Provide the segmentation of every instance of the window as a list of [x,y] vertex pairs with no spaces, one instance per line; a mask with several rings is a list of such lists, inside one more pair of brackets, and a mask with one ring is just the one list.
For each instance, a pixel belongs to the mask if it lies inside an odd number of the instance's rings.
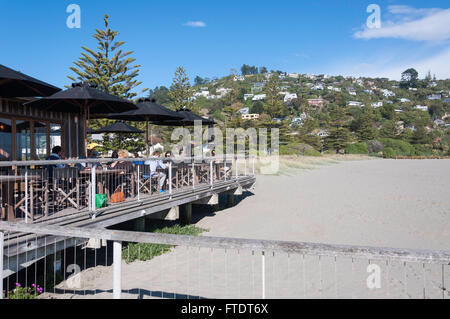
[[51,123],[50,126],[50,151],[53,147],[58,146],[62,146],[62,138],[61,136],[62,128],[60,124],[55,124]]
[[47,148],[47,124],[45,123],[35,121],[34,124],[34,145],[35,155],[36,159],[44,160],[48,155],[46,154],[48,153]]
[[29,121],[16,120],[16,160],[31,160],[31,132],[30,128],[31,126]]
[[12,121],[8,119],[4,119],[0,118],[0,161],[8,161],[12,160]]

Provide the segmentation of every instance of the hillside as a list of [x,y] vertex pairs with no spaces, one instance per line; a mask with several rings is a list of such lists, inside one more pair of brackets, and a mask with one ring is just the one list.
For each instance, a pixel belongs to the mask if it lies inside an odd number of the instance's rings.
[[[280,127],[281,153],[296,154],[312,147],[317,151],[359,153],[377,153],[384,152],[386,156],[399,155],[438,155],[449,154],[450,142],[450,80],[437,80],[432,78],[430,74],[424,79],[419,79],[413,68],[402,73],[402,81],[394,81],[383,78],[355,78],[351,77],[274,72],[239,75],[231,75],[223,78],[210,80],[197,77],[194,84],[193,108],[197,113],[214,118],[222,128],[229,127]],[[150,96],[156,99],[160,104],[170,106],[170,100],[167,96],[168,88],[158,87],[150,92]]]

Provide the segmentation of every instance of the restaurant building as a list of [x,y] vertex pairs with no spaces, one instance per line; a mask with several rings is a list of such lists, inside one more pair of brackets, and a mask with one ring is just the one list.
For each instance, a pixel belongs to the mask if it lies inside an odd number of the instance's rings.
[[84,138],[84,125],[78,114],[57,112],[50,112],[23,104],[33,100],[30,98],[4,98],[0,97],[0,161],[11,161],[40,160],[44,159],[51,154],[51,149],[55,146],[62,146],[65,158],[71,158],[78,157],[85,153]]

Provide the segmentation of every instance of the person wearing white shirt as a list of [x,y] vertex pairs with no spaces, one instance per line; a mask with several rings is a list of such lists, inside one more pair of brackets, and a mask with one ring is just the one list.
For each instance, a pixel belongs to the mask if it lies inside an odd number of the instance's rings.
[[[161,193],[165,193],[166,192],[162,190],[162,186],[163,186],[166,179],[166,173],[162,172],[157,172],[157,168],[166,169],[166,165],[164,164],[162,160],[154,159],[146,161],[145,160],[145,165],[148,165],[150,168],[150,176],[153,177],[157,176],[159,173],[160,179],[159,189]],[[158,151],[153,152],[153,157],[157,157],[158,159],[160,156],[160,152]]]

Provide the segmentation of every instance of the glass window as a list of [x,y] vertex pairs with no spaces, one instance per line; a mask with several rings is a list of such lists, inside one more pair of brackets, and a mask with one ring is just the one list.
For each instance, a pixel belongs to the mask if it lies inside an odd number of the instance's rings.
[[31,148],[31,139],[30,122],[28,121],[16,120],[16,141],[17,149],[16,160],[31,160],[31,152],[30,154]]
[[61,128],[62,129],[60,124],[55,124],[51,123],[50,126],[50,151],[53,147],[58,146],[62,146],[61,132]]
[[4,119],[0,118],[0,161],[8,161],[12,160],[12,121],[8,119]]
[[45,123],[35,121],[34,124],[34,144],[36,159],[44,160],[48,155],[47,152],[47,124]]

